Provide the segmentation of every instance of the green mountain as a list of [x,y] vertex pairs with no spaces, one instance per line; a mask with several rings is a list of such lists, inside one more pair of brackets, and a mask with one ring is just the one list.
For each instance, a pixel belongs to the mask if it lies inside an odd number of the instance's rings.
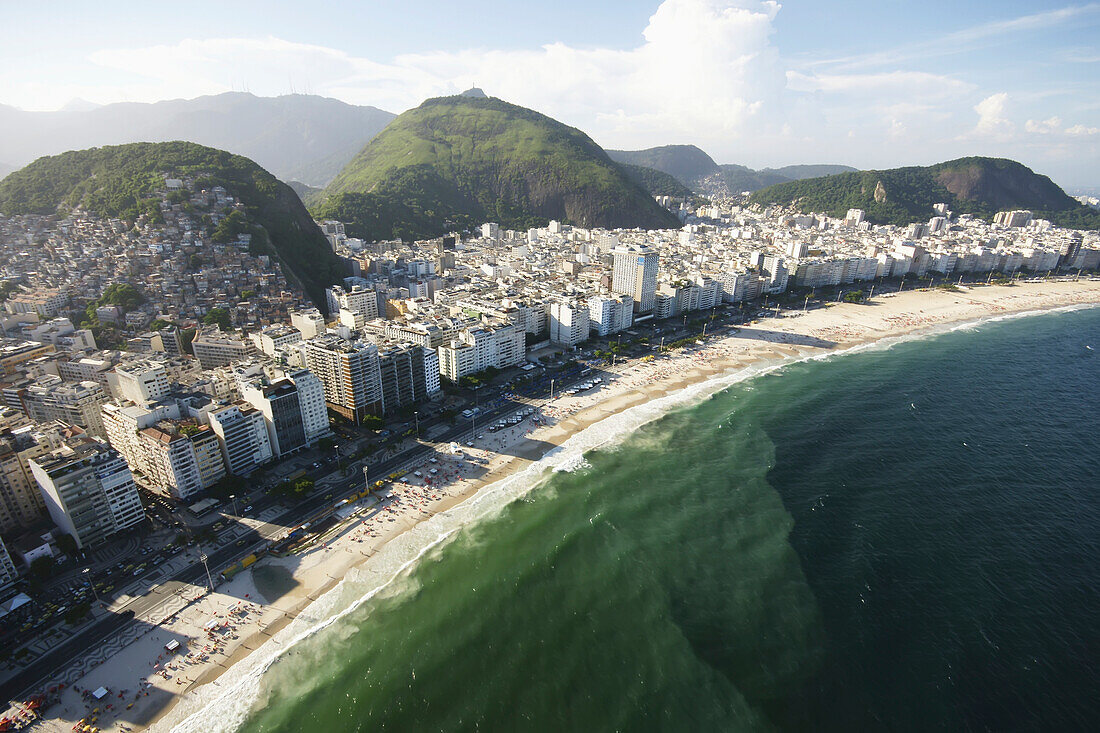
[[731,193],[739,193],[745,191],[755,191],[779,183],[787,181],[792,179],[772,171],[757,171],[737,164],[724,164],[719,167],[718,175],[721,180],[728,188]]
[[1001,210],[1026,209],[1061,226],[1092,229],[1100,227],[1100,213],[1091,211],[1067,195],[1049,179],[1012,160],[980,157],[968,157],[924,167],[909,167],[877,171],[851,172],[778,184],[756,192],[751,199],[754,203],[791,205],[803,210],[843,216],[850,207],[864,210],[868,220],[875,223],[901,225],[916,221],[924,221],[933,215],[932,205],[943,201],[955,213],[969,213],[988,219]]
[[719,167],[709,155],[694,145],[667,145],[638,151],[607,150],[607,154],[616,162],[652,168],[672,176],[687,186],[691,186],[700,178],[717,172]]
[[531,110],[491,98],[455,96],[430,99],[399,116],[376,137],[341,172],[325,190],[326,200],[313,209],[318,216],[346,221],[349,233],[370,239],[423,238],[486,221],[495,221],[508,228],[527,228],[554,219],[581,226],[662,228],[679,226],[675,217],[657,205],[649,194],[634,182],[584,133]]
[[776,174],[790,180],[799,180],[810,178],[822,177],[847,172],[855,172],[859,170],[850,166],[827,164],[811,164],[807,165],[791,165],[778,168],[764,168],[759,172]]
[[45,215],[78,207],[101,217],[116,217],[131,221],[143,214],[158,217],[161,198],[154,194],[164,188],[165,177],[196,176],[203,187],[221,186],[244,205],[248,228],[253,232],[254,247],[265,249],[280,260],[288,274],[299,281],[315,302],[324,304],[323,289],[342,275],[342,265],[294,191],[247,158],[188,142],[162,143],[139,143],[90,149],[41,158],[0,181],[0,212],[6,215],[29,214]]
[[653,196],[668,196],[678,198],[694,198],[694,192],[674,177],[656,169],[643,166],[624,163],[620,163],[619,167],[625,172],[627,176]]

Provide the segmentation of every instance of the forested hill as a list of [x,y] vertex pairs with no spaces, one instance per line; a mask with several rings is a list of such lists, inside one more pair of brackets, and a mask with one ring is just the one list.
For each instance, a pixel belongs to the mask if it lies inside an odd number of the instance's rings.
[[1087,229],[1100,228],[1100,213],[1089,209],[1070,197],[1049,179],[1012,160],[981,157],[968,157],[924,167],[910,167],[845,173],[778,184],[753,193],[751,200],[759,204],[791,205],[807,212],[813,211],[841,217],[851,208],[863,209],[868,220],[875,223],[901,225],[931,218],[933,204],[944,202],[955,213],[970,213],[989,220],[998,210],[1029,209],[1038,218],[1045,218],[1060,226]]
[[325,191],[326,201],[313,209],[318,216],[348,222],[349,233],[371,239],[427,237],[490,220],[517,229],[541,225],[552,219],[584,227],[625,228],[663,228],[679,226],[678,219],[656,204],[651,196],[630,178],[584,133],[534,111],[493,98],[455,96],[431,99],[399,116],[355,157]]
[[90,149],[41,158],[0,181],[0,212],[6,215],[29,214],[49,214],[79,207],[101,217],[116,217],[132,222],[142,215],[156,220],[163,199],[155,193],[165,188],[165,178],[194,177],[193,186],[209,189],[219,185],[243,204],[250,223],[260,228],[259,234],[267,239],[272,254],[279,259],[316,302],[323,302],[322,289],[338,280],[343,268],[295,192],[248,158],[187,142],[139,143]]

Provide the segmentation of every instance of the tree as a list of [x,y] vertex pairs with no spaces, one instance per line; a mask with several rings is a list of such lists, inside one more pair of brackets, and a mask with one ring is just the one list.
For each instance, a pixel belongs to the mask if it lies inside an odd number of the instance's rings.
[[329,451],[334,449],[336,445],[335,440],[329,437],[322,437],[318,442],[318,446],[321,450],[325,451]]
[[256,295],[256,291],[251,289],[241,290],[240,297],[243,300],[249,300]]
[[46,579],[52,574],[55,564],[54,558],[45,556],[39,557],[33,560],[30,565],[30,570],[33,575],[40,579]]
[[74,606],[65,613],[64,619],[67,624],[74,626],[79,623],[87,616],[91,609],[90,603],[84,602]]
[[843,300],[848,303],[859,303],[863,302],[865,293],[861,290],[856,290],[854,291],[849,291],[843,295]]
[[231,321],[230,314],[225,309],[219,308],[211,308],[203,318],[203,323],[209,325],[214,324],[218,325],[221,330],[228,331],[231,327]]
[[75,539],[69,533],[63,533],[58,536],[57,541],[58,548],[67,555],[74,556],[79,552],[78,547]]
[[149,328],[153,331],[158,331],[168,327],[172,325],[171,322],[159,318],[153,320],[150,324]]

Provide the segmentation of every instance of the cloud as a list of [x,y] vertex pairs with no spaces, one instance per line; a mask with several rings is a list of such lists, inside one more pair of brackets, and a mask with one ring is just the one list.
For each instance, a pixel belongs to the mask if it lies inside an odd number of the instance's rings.
[[319,46],[291,42],[276,38],[188,40],[175,45],[100,51],[89,57],[97,65],[126,72],[171,88],[190,79],[191,86],[201,79],[211,93],[243,88],[262,95],[304,90],[401,112],[428,97],[455,93],[476,83],[494,96],[548,112],[573,124],[599,127],[625,142],[642,142],[657,134],[680,139],[721,136],[745,130],[767,109],[775,107],[784,82],[778,54],[770,41],[779,3],[754,0],[665,0],[650,18],[638,47],[626,50],[576,48],[560,42],[529,50],[472,49],[456,52],[404,54],[385,64]]
[[1041,121],[1029,120],[1025,123],[1025,130],[1030,133],[1041,134],[1053,134],[1059,132],[1062,122],[1060,118],[1056,116],[1052,116],[1046,120]]
[[1095,135],[1100,134],[1100,127],[1088,127],[1081,124],[1077,124],[1066,129],[1065,131],[1067,135],[1078,136]]
[[987,97],[974,106],[974,111],[978,113],[979,119],[972,132],[973,136],[1002,140],[1010,138],[1015,130],[1015,125],[1004,116],[1008,100],[1008,94],[1004,91]]

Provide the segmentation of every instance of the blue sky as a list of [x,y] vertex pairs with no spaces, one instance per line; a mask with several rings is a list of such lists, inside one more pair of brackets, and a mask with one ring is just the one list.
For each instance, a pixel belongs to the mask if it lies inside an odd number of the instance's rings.
[[729,0],[490,2],[310,2],[290,8],[252,0],[228,2],[145,3],[108,1],[3,4],[0,16],[0,102],[28,109],[55,109],[78,97],[98,103],[158,100],[245,89],[263,95],[305,91],[400,112],[433,95],[456,92],[476,82],[490,94],[534,108],[581,128],[606,147],[643,147],[674,142],[697,144],[718,160],[759,167],[812,162],[840,162],[865,168],[928,163],[968,154],[1012,156],[1067,186],[1100,186],[1100,3],[855,0],[850,2]]

